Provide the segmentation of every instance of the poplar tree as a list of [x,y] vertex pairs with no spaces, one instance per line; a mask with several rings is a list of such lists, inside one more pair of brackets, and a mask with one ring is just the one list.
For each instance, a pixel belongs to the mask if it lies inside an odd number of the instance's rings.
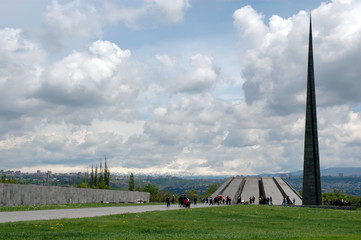
[[96,163],[96,166],[94,176],[94,186],[97,187],[98,187],[98,168]]
[[110,172],[107,166],[106,155],[105,157],[105,165],[104,174],[104,178],[105,186],[108,188],[110,188]]
[[104,186],[104,180],[103,171],[102,162],[100,161],[99,177],[98,184],[99,188],[103,188]]
[[91,172],[90,183],[91,184],[89,184],[92,189],[95,185],[94,182],[94,172],[93,163],[92,165]]
[[89,182],[89,184],[91,188],[108,189],[110,188],[110,171],[109,171],[106,159],[106,155],[105,158],[104,167],[103,169],[103,165],[102,161],[100,161],[99,168],[98,170],[98,166],[96,163],[95,170],[94,172],[94,167],[92,163],[91,172],[91,174]]
[[135,187],[135,182],[133,173],[131,173],[129,181],[129,191],[134,191]]

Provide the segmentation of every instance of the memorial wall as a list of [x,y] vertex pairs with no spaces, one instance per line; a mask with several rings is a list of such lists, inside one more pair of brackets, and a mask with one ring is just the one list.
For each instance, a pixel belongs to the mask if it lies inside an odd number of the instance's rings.
[[98,189],[78,188],[67,187],[49,186],[14,184],[8,184],[0,183],[0,206],[34,205],[70,203],[81,203],[104,202],[113,202],[118,203],[120,202],[131,203],[139,201],[149,202],[149,193],[147,192],[126,191]]

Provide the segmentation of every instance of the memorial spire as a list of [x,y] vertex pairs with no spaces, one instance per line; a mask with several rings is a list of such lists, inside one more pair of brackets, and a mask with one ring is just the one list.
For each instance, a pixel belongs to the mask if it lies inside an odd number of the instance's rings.
[[312,33],[312,26],[311,15],[310,13],[309,36],[308,65],[307,78],[307,89],[306,112],[305,131],[304,154],[303,184],[303,205],[322,205],[322,203],[320,173],[319,155],[318,138],[317,122],[316,101],[315,84],[314,73],[313,52]]

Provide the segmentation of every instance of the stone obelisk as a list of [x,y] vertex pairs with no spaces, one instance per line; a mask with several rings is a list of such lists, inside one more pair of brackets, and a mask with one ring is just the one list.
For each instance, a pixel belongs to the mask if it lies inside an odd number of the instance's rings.
[[310,15],[309,38],[308,65],[307,82],[307,93],[306,112],[305,131],[304,154],[303,184],[303,205],[322,205],[320,170],[319,155],[317,123],[316,106],[315,81],[314,76],[313,53],[312,36],[312,32],[311,17]]

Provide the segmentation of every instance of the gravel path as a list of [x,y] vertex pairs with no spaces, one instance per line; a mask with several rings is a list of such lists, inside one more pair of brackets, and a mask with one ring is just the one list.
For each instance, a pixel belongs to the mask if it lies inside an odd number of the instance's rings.
[[[26,211],[4,212],[0,212],[0,223],[25,221],[42,220],[60,219],[67,218],[78,218],[91,217],[113,215],[127,213],[135,213],[152,211],[156,211],[175,210],[182,209],[176,204],[166,208],[166,205],[152,205],[136,206],[114,207],[87,208],[69,209],[46,210],[32,211]],[[198,204],[196,205],[192,204],[191,207],[192,208],[210,207],[206,204]]]

